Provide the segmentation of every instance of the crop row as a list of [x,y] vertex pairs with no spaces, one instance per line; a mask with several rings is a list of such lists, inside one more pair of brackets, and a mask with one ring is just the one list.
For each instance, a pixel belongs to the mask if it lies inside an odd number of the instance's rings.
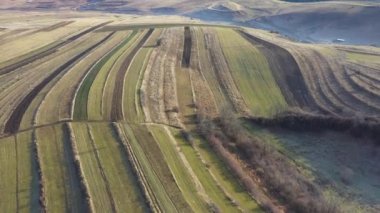
[[[92,85],[96,83],[95,80],[107,74],[109,70],[112,66],[115,61],[121,53],[125,50],[125,46],[129,43],[131,38],[136,34],[136,32],[131,35],[131,34],[120,44],[111,51],[105,55],[102,59],[95,63],[91,69],[86,75],[83,79],[76,93],[74,102],[73,119],[85,120],[89,117],[88,108],[89,97],[90,89],[94,90]],[[100,103],[98,103],[92,108],[99,107]],[[97,98],[100,95],[96,94]],[[100,93],[102,90],[100,88]]]
[[123,41],[125,36],[125,32],[119,32],[114,34],[115,35],[102,45],[101,45],[86,57],[74,65],[54,86],[48,93],[39,107],[36,116],[35,123],[38,125],[48,124],[63,120],[68,120],[72,119],[72,102],[74,99],[75,93],[79,85],[82,80],[93,66],[95,62],[100,60],[103,56]]
[[47,77],[29,92],[15,109],[6,123],[4,131],[7,133],[15,133],[18,129],[20,125],[22,117],[27,109],[29,105],[42,89],[52,80],[56,77],[62,72],[66,71],[72,64],[81,59],[96,47],[104,42],[111,37],[113,33],[111,33],[100,41],[72,58],[68,61],[63,64],[56,69]]
[[110,22],[106,22],[94,26],[84,30],[74,35],[67,38],[62,41],[59,41],[59,38],[63,38],[71,33],[75,33],[76,27],[70,28],[65,28],[56,29],[50,32],[43,31],[37,32],[33,34],[19,39],[12,42],[8,42],[1,46],[0,47],[1,50],[5,50],[11,48],[11,50],[7,56],[1,58],[1,63],[0,74],[5,74],[14,70],[18,68],[26,65],[34,61],[45,57],[56,51],[67,44],[74,41],[87,34],[99,28],[104,26]]
[[[36,91],[41,89],[50,87],[54,85],[54,81],[48,81],[52,76],[55,82],[58,79],[73,65],[69,63],[72,60],[82,52],[84,52],[92,46],[99,42],[107,36],[107,34],[95,34],[92,40],[85,40],[81,39],[64,48],[53,58],[49,61],[34,67],[26,66],[24,71],[20,71],[9,73],[10,75],[2,76],[2,81],[7,82],[7,79],[16,79],[16,82],[3,89],[0,94],[1,98],[0,104],[2,108],[0,119],[2,125],[5,125],[10,116],[14,111],[27,96],[33,95],[31,91]],[[28,126],[33,119],[34,111],[31,112]],[[62,70],[63,64],[66,64],[66,69]],[[44,88],[43,84],[50,84]],[[23,105],[21,106],[25,108],[29,106]],[[39,88],[36,87],[40,84]],[[81,57],[77,59],[83,58]],[[2,130],[4,130],[3,126]]]

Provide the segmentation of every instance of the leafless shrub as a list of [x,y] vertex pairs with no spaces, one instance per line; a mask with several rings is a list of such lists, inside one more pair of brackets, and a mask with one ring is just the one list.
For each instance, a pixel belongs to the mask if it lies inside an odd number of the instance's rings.
[[209,207],[210,212],[215,213],[220,213],[221,211],[218,206],[214,203],[209,203],[208,207]]
[[[270,194],[285,205],[288,211],[293,212],[339,212],[337,207],[333,204],[328,203],[323,196],[318,187],[311,182],[300,173],[294,164],[293,164],[283,155],[266,143],[248,133],[241,124],[238,118],[232,112],[227,110],[221,110],[221,117],[213,121],[208,119],[205,115],[198,115],[199,131],[210,143],[213,148],[224,160],[235,176],[239,177],[242,183],[248,191],[252,193],[255,189],[253,180],[246,172],[242,170],[239,162],[229,153],[232,151],[248,164],[252,170],[258,177],[268,190]],[[264,202],[262,205],[269,209],[274,208]],[[235,149],[227,149],[224,147],[229,147],[231,143],[234,145]],[[298,125],[292,124],[293,120],[288,122],[291,125]]]
[[332,130],[342,132],[346,132],[350,134],[355,137],[365,137],[372,138],[376,144],[380,145],[380,122],[378,119],[374,118],[359,117],[347,118],[333,116],[329,116],[317,115],[309,113],[291,112],[287,112],[285,113],[279,114],[273,118],[254,117],[250,117],[249,120],[253,123],[265,126],[276,126],[290,129],[294,130],[309,131],[317,131]]

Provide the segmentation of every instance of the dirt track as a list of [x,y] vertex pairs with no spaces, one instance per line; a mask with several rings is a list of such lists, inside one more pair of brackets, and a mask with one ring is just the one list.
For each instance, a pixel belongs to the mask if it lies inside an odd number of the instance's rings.
[[187,68],[190,66],[191,53],[192,45],[192,41],[190,29],[189,27],[185,27],[184,34],[184,45],[182,61],[182,67]]
[[111,120],[114,121],[122,120],[124,119],[123,112],[123,104],[122,100],[124,88],[124,81],[125,75],[134,57],[138,51],[144,44],[153,32],[154,28],[151,28],[144,36],[139,42],[125,59],[122,65],[118,71],[114,88],[113,93],[112,103]]
[[23,116],[28,107],[41,90],[52,80],[62,72],[66,70],[71,67],[74,63],[82,58],[98,46],[110,38],[114,33],[111,33],[103,39],[101,41],[90,47],[81,53],[72,58],[68,61],[59,67],[51,74],[35,87],[25,96],[12,113],[10,117],[6,122],[4,132],[7,133],[14,133],[18,131]]

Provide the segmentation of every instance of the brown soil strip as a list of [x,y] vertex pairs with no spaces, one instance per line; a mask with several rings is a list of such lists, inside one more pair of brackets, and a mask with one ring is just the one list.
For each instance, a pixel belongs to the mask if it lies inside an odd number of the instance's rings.
[[376,95],[380,96],[380,83],[377,83],[372,80],[369,78],[368,78],[356,71],[345,67],[345,75],[348,79],[349,78],[354,82],[360,86],[364,87],[365,88],[370,92]]
[[[325,66],[322,72],[322,76],[326,82],[326,86],[330,87],[331,92],[335,97],[338,100],[342,103],[345,109],[354,111],[360,115],[375,115],[379,113],[380,109],[373,103],[378,100],[378,96],[366,97],[361,88],[357,87],[353,87],[347,80],[344,76],[344,67],[337,60],[333,59],[328,60],[327,58],[322,56],[322,54],[318,52],[316,55],[321,62],[325,61]],[[346,113],[347,116],[351,116],[351,113]]]
[[116,209],[115,201],[114,201],[110,187],[109,181],[108,180],[104,171],[104,169],[101,163],[98,150],[95,144],[95,142],[91,129],[91,128],[87,123],[88,136],[89,134],[90,139],[90,143],[93,149],[94,155],[95,153],[96,162],[98,166],[103,180],[104,180],[106,187],[107,194],[110,200],[112,209],[112,212],[117,212]]
[[321,76],[321,73],[323,69],[322,64],[324,62],[317,61],[316,57],[313,53],[315,52],[300,46],[290,46],[289,49],[296,60],[301,69],[301,72],[308,88],[311,92],[311,94],[317,105],[319,110],[325,114],[336,115],[342,111],[342,107],[339,105],[340,103],[337,104],[335,100],[327,90],[328,89],[325,84],[325,82]]
[[26,95],[12,113],[10,117],[6,122],[4,132],[7,133],[14,133],[18,130],[23,116],[28,107],[41,90],[52,80],[62,72],[67,70],[76,62],[85,56],[94,49],[101,44],[110,38],[114,33],[110,33],[110,34],[100,41],[69,60],[58,68],[34,88]]
[[278,85],[279,85],[283,95],[289,104],[293,106],[305,107],[309,107],[312,109],[316,109],[318,108],[307,87],[304,80],[299,67],[296,61],[292,55],[285,49],[279,46],[269,42],[256,37],[241,30],[236,30],[244,38],[259,49],[265,56],[268,60],[270,67]]
[[185,28],[184,26],[184,45],[182,61],[182,67],[185,68],[189,68],[190,64],[191,53],[192,45],[192,38],[191,34],[190,29],[187,25]]
[[[376,86],[378,85],[372,85],[367,81],[362,81],[362,79],[360,77],[352,75],[351,73],[351,75],[346,71],[344,71],[343,76],[344,80],[347,81],[350,86],[356,91],[357,91],[364,96],[369,100],[374,103],[380,106],[380,98],[379,93],[376,93],[376,89],[378,89],[380,88]],[[356,79],[360,79],[361,81],[359,82],[353,79],[356,77]]]
[[346,69],[352,70],[352,71],[361,77],[365,78],[369,80],[373,83],[379,85],[380,85],[380,78],[377,78],[372,74],[367,71],[372,70],[375,74],[376,72],[380,74],[380,70],[375,69],[364,66],[360,66],[355,64],[348,64],[347,66],[346,64]]
[[118,71],[114,88],[113,93],[112,103],[111,120],[114,121],[122,120],[124,119],[123,110],[123,102],[122,100],[124,88],[124,79],[128,69],[134,57],[150,36],[153,32],[154,30],[152,27],[144,36],[125,59],[122,65]]
[[106,22],[101,24],[100,24],[90,28],[71,37],[53,46],[48,49],[25,58],[13,64],[0,68],[0,75],[2,75],[24,66],[35,61],[43,58],[55,52],[60,48],[63,46],[68,44],[93,31],[110,23],[112,22]]
[[79,157],[79,153],[76,145],[75,138],[71,125],[69,123],[65,123],[63,126],[64,135],[65,134],[69,135],[69,139],[70,141],[69,145],[72,153],[71,153],[74,159],[73,159],[76,172],[76,174],[78,174],[80,182],[81,192],[85,195],[87,207],[90,212],[94,212],[92,211],[94,210],[92,200],[88,191],[89,187],[86,181],[84,176],[82,166]]

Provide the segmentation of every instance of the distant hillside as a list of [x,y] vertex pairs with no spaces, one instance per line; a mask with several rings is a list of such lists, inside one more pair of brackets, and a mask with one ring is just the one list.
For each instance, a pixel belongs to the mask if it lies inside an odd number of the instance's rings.
[[355,44],[380,45],[380,28],[378,20],[380,20],[380,0],[366,0],[362,1],[350,0],[337,0],[333,1],[325,0],[284,0],[280,1],[274,0],[236,0],[232,1],[220,0],[213,1],[189,0],[174,1],[168,0],[151,0],[147,1],[135,0],[26,0],[2,0],[0,3],[0,9],[43,10],[58,10],[97,11],[117,13],[147,15],[180,15],[200,20],[239,25],[261,28],[278,32],[298,40],[313,42],[331,42],[339,38],[343,40],[347,43]]

